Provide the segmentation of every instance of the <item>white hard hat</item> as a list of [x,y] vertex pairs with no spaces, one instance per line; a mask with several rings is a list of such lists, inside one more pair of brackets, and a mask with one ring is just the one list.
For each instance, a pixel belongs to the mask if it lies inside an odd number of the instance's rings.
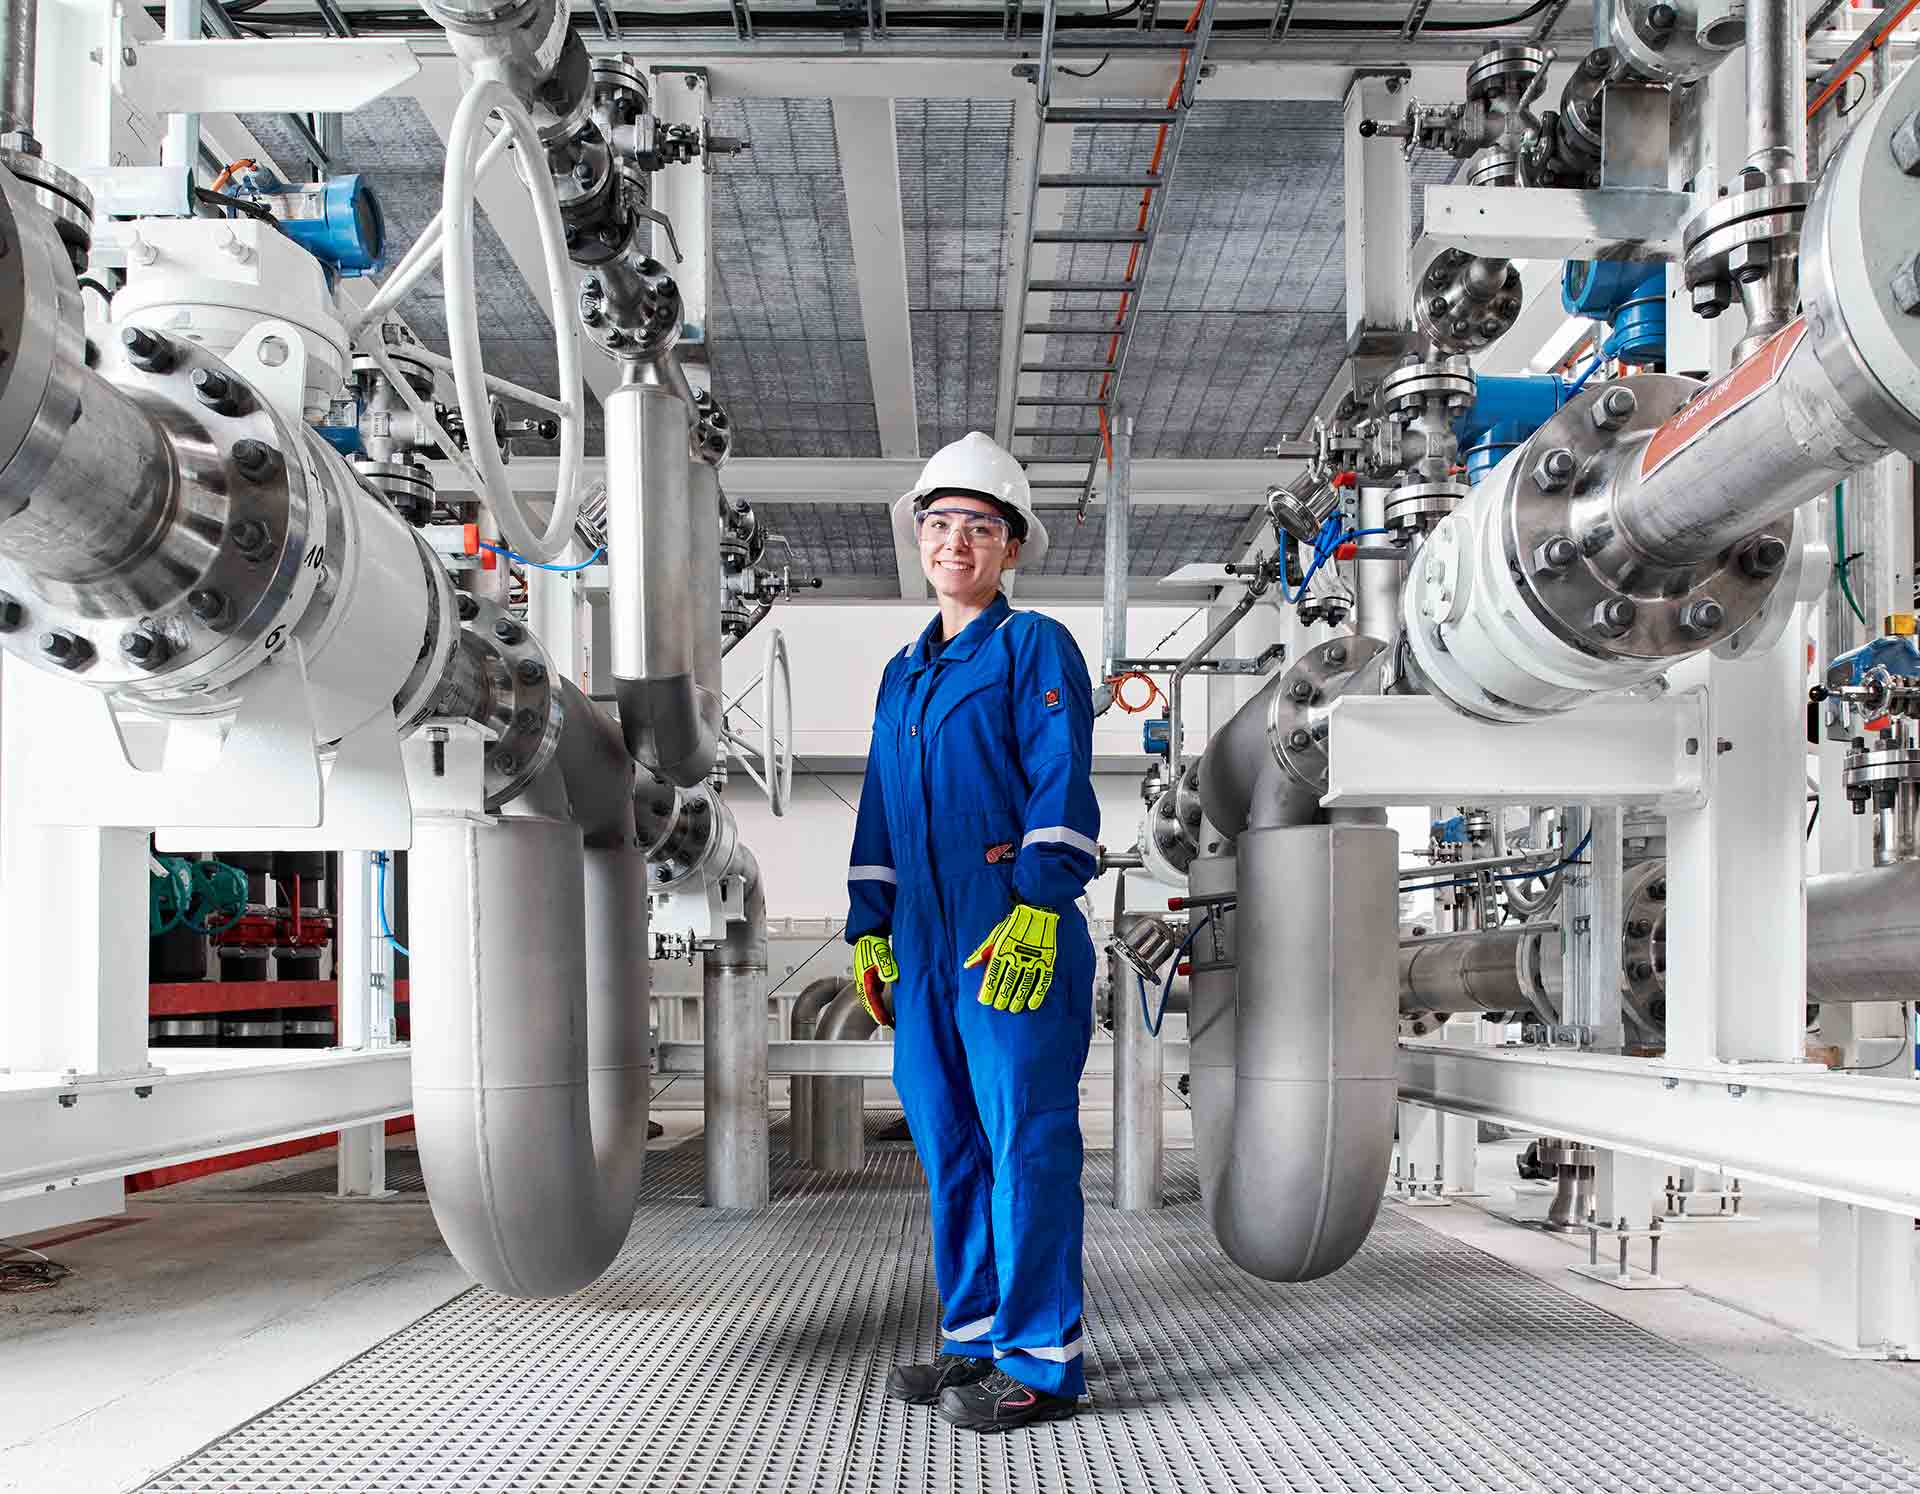
[[914,517],[919,501],[936,492],[971,493],[1013,509],[1025,522],[1027,529],[1016,569],[1037,568],[1047,552],[1049,540],[1046,528],[1033,508],[1029,482],[1019,462],[989,436],[976,430],[940,449],[928,460],[914,486],[891,507],[896,540],[909,548],[917,546]]

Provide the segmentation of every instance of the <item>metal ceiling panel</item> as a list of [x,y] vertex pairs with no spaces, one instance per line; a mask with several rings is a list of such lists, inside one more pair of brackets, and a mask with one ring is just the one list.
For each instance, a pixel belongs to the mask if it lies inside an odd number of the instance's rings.
[[735,451],[744,456],[879,457],[880,449],[831,103],[807,99],[724,99],[713,105],[713,128],[751,141],[752,150],[722,166],[713,178],[711,200],[713,256],[709,334],[714,393],[726,404],[736,431]]
[[900,99],[894,103],[921,449],[926,454],[974,429],[992,430],[1001,322],[1007,283],[1006,209],[1014,108],[1006,100]]
[[785,553],[776,548],[770,560],[792,564],[797,579],[817,577],[896,576],[896,569],[889,508],[886,504],[866,502],[840,504],[759,502],[754,507],[769,531],[786,540]]

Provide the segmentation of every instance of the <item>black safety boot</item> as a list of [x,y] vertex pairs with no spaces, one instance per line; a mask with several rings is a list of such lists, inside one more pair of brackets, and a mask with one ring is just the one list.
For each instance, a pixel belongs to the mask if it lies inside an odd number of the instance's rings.
[[897,1366],[889,1373],[886,1391],[891,1398],[915,1405],[934,1405],[948,1388],[969,1385],[990,1375],[994,1369],[990,1359],[948,1354],[941,1354],[932,1363]]
[[1079,1405],[1076,1399],[1039,1391],[996,1369],[982,1378],[943,1390],[937,1403],[940,1416],[959,1428],[985,1433],[996,1433],[1035,1423],[1072,1417]]

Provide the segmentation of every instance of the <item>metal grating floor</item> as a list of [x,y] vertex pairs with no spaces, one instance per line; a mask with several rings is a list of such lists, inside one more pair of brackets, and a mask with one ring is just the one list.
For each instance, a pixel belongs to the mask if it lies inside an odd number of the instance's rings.
[[1387,1209],[1363,1254],[1333,1278],[1294,1287],[1255,1282],[1224,1261],[1204,1226],[1190,1151],[1168,1154],[1169,1208],[1146,1219],[1110,1209],[1110,1153],[1088,1154],[1089,1405],[1073,1420],[994,1439],[956,1433],[927,1410],[898,1406],[879,1394],[885,1366],[931,1353],[936,1312],[922,1182],[910,1147],[875,1145],[858,1177],[805,1173],[775,1144],[774,1205],[753,1215],[699,1209],[700,1141],[658,1155],[627,1249],[597,1284],[563,1301],[517,1302],[474,1289],[149,1483],[149,1491],[402,1491],[406,1494],[629,1490],[996,1491],[1534,1490],[1920,1491],[1920,1469],[1852,1431],[1808,1416],[1685,1350]]
[[[242,1191],[250,1195],[331,1195],[335,1193],[338,1181],[337,1165],[329,1165],[288,1174],[251,1185]],[[425,1193],[425,1185],[417,1149],[389,1148],[386,1159],[386,1186],[392,1192],[406,1194]]]

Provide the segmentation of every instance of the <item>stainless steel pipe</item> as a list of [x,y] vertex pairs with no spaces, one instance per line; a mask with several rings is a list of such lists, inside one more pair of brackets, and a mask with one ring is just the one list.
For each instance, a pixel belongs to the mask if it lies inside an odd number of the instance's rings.
[[[1543,1021],[1557,1020],[1563,986],[1560,932],[1557,927],[1512,926],[1489,930],[1402,940],[1398,951],[1400,1013],[1516,1012],[1534,1013]],[[1543,1009],[1542,992],[1548,1005]]]
[[[810,1086],[812,1167],[827,1172],[859,1171],[864,1165],[864,1103],[865,1081],[857,1077],[813,1077]],[[851,982],[845,984],[821,1013],[815,1030],[821,1040],[848,1041],[869,1039],[878,1030],[857,989]]]
[[[789,1039],[796,1041],[815,1040],[821,1014],[846,984],[843,977],[837,975],[817,979],[809,983],[795,1000],[789,1019]],[[789,1149],[792,1156],[803,1165],[811,1165],[813,1154],[812,1078],[806,1075],[792,1075],[789,1080]]]
[[1804,181],[1805,41],[1797,5],[1791,0],[1747,0],[1745,65],[1748,153],[1747,164],[1766,173],[1769,183],[1781,185]]
[[1147,1029],[1139,977],[1127,961],[1108,953],[1112,998],[1113,1060],[1114,1191],[1116,1209],[1129,1212],[1156,1210],[1162,1206],[1164,1174],[1163,1052],[1159,1039]]
[[604,403],[608,498],[606,521],[609,576],[610,664],[627,744],[637,760],[679,787],[693,787],[711,770],[718,751],[718,699],[702,699],[698,687],[696,527],[691,500],[687,408],[658,365],[645,363],[632,366],[633,379],[607,394]]
[[0,134],[32,136],[34,120],[37,19],[37,0],[0,0]]
[[563,820],[508,815],[493,822],[427,815],[418,818],[412,851],[413,1095],[422,1161],[436,1222],[460,1263],[491,1289],[522,1297],[563,1295],[597,1278],[625,1241],[644,1168],[649,1090],[647,897],[644,859],[631,850],[583,851],[580,828]]
[[742,901],[731,913],[721,945],[703,956],[704,1131],[705,1201],[709,1207],[744,1209],[763,1207],[769,1200],[766,977],[768,968],[766,913],[758,866],[748,848],[738,845],[720,879],[737,886]]
[[1813,1003],[1899,1002],[1920,999],[1920,862],[1903,862],[1887,866],[1812,877],[1807,880],[1807,997]]
[[1130,533],[1131,505],[1130,490],[1133,419],[1116,408],[1111,423],[1112,450],[1103,518],[1104,532],[1101,681],[1096,691],[1096,698],[1109,699],[1099,692],[1111,689],[1104,682],[1117,674],[1117,660],[1127,655],[1127,626],[1131,556]]
[[[1364,553],[1354,561],[1356,578],[1354,623],[1356,632],[1388,642],[1394,641],[1400,630],[1400,599],[1406,568],[1405,559],[1397,562],[1376,557],[1370,558]],[[1394,489],[1378,485],[1361,485],[1358,495],[1358,527],[1363,531],[1376,531],[1385,527],[1387,501]]]

